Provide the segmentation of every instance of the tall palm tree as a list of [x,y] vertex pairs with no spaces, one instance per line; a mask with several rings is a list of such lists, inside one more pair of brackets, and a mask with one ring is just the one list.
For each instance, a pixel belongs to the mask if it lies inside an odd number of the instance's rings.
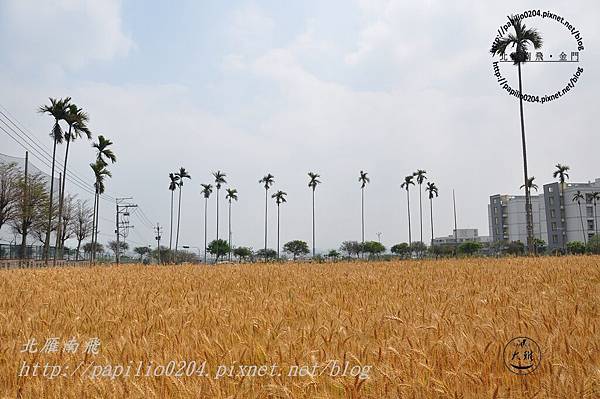
[[53,201],[55,165],[56,153],[56,145],[63,142],[63,132],[59,122],[60,121],[66,118],[69,103],[71,98],[67,97],[62,99],[49,98],[50,102],[50,105],[43,105],[38,108],[38,113],[48,114],[54,118],[54,123],[50,135],[53,141],[53,147],[51,173],[49,197],[48,223],[44,243],[43,257],[47,265],[50,239],[50,234],[52,230]]
[[538,185],[534,182],[535,180],[535,176],[533,176],[529,178],[528,179],[527,185],[524,184],[520,186],[520,189],[524,189],[526,187],[530,190],[534,189],[532,190],[538,191]]
[[184,167],[180,167],[180,170],[174,174],[178,177],[179,198],[178,201],[177,230],[176,228],[176,241],[175,254],[178,249],[178,245],[180,226],[181,201],[182,188],[184,184],[184,178],[191,179],[191,177],[185,169]]
[[174,195],[174,191],[178,188],[179,182],[179,177],[174,173],[169,173],[170,182],[169,185],[169,190],[171,191],[171,195],[170,218],[170,229],[169,250],[172,255],[172,239],[173,231],[172,233],[173,225],[173,213]]
[[407,198],[408,220],[409,242],[409,247],[412,243],[411,227],[410,206],[410,200],[409,189],[410,185],[414,185],[413,179],[415,175],[408,175],[407,177],[406,175],[404,182],[400,185],[402,186],[400,187],[405,189],[407,194]]
[[591,194],[592,196],[594,211],[594,219],[595,235],[598,235],[598,230],[599,232],[598,225],[598,220],[597,203],[599,199],[600,201],[600,192],[594,192]]
[[[61,251],[61,257],[62,255],[62,240],[59,238],[62,237],[63,219],[63,206],[65,194],[65,185],[67,173],[67,167],[70,144],[73,141],[85,135],[89,141],[92,139],[92,135],[87,125],[89,119],[88,114],[74,104],[70,104],[67,109],[65,120],[69,127],[68,132],[64,134],[63,138],[66,143],[65,156],[64,156],[61,193],[59,200],[59,205],[57,235],[56,243],[55,247]],[[54,262],[56,261],[57,251],[54,252]]]
[[227,199],[229,203],[228,220],[228,224],[229,252],[228,257],[231,262],[232,243],[231,220],[231,216],[232,200],[238,201],[238,193],[237,189],[233,188],[227,188],[226,191],[226,196],[225,198]]
[[559,163],[555,165],[555,170],[553,173],[553,178],[558,178],[560,187],[560,197],[559,201],[561,222],[562,238],[563,247],[563,251],[566,250],[566,244],[567,224],[565,206],[564,194],[565,184],[569,177],[568,171],[570,170],[570,166]]
[[367,172],[365,172],[361,170],[359,176],[358,180],[361,184],[361,242],[363,245],[365,240],[364,227],[364,189],[366,185],[370,182],[370,178],[367,176]]
[[215,179],[216,195],[216,238],[218,241],[219,237],[219,191],[222,185],[222,184],[226,184],[226,174],[220,171],[216,171],[218,172],[213,172],[213,175]]
[[426,174],[427,172],[424,170],[418,169],[414,174],[415,177],[419,186],[419,203],[420,225],[420,242],[423,242],[423,228],[422,207],[422,186],[423,182],[427,179]]
[[272,198],[274,198],[276,202],[277,206],[277,256],[279,259],[280,249],[280,204],[287,202],[285,198],[287,194],[287,193],[280,190],[276,191],[273,195],[272,193]]
[[259,180],[259,184],[263,184],[265,189],[265,217],[264,242],[265,258],[266,262],[267,250],[267,239],[268,207],[268,191],[270,187],[274,184],[274,176],[269,173]]
[[319,174],[311,172],[308,172],[309,180],[308,186],[312,189],[312,235],[313,259],[315,256],[315,192],[317,185],[321,183]]
[[573,195],[572,202],[577,202],[579,210],[581,225],[583,238],[584,240],[584,244],[587,244],[587,239],[586,235],[587,235],[585,231],[583,217],[581,207],[581,200],[585,200],[585,198],[583,194],[582,194],[580,190],[576,190],[578,191]]
[[434,236],[434,230],[433,209],[433,203],[432,201],[434,197],[438,197],[438,189],[434,182],[427,182],[425,191],[429,193],[428,197],[430,201],[430,208],[431,230],[431,246],[433,246]]
[[494,42],[490,50],[492,55],[500,55],[505,56],[508,48],[515,48],[515,51],[509,55],[514,64],[518,67],[520,119],[521,125],[521,135],[523,159],[524,171],[524,179],[526,199],[527,241],[528,252],[532,254],[534,249],[533,240],[533,225],[530,192],[527,187],[528,177],[527,157],[525,133],[523,109],[523,96],[521,65],[527,61],[527,52],[530,45],[537,49],[541,48],[543,40],[540,34],[534,29],[527,29],[520,19],[510,16],[510,20],[515,32],[507,35]]
[[94,186],[95,197],[94,198],[94,211],[92,235],[92,262],[95,262],[97,242],[99,218],[99,205],[100,195],[104,193],[105,189],[104,179],[107,177],[112,177],[111,172],[106,168],[107,164],[101,159],[97,159],[96,162],[89,164],[94,174],[95,179]]
[[[95,198],[94,202],[95,206],[94,212],[96,216],[94,224],[95,226],[95,231],[93,228],[92,243],[92,260],[95,261],[97,243],[99,204],[100,196],[104,191],[104,180],[103,176],[111,176],[110,172],[105,169],[109,161],[114,164],[117,160],[116,156],[110,147],[115,143],[108,139],[102,135],[98,135],[98,142],[94,142],[92,146],[96,151],[96,167],[92,167],[96,178],[94,186],[95,194]],[[104,169],[108,173],[99,173]]]
[[204,262],[206,265],[207,261],[207,203],[210,196],[213,190],[211,184],[201,184],[202,188],[201,192],[203,195],[205,200],[204,221]]

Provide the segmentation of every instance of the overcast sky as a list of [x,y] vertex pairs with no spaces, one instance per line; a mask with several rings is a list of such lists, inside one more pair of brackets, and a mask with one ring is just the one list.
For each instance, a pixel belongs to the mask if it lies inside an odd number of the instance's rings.
[[[550,10],[571,21],[580,31],[586,48],[581,53],[582,77],[568,95],[546,104],[524,104],[531,172],[540,184],[549,182],[557,161],[572,166],[571,181],[588,181],[600,176],[597,124],[599,83],[598,64],[600,3],[596,1],[339,1],[179,1],[57,0],[50,1],[2,0],[0,4],[0,104],[49,148],[51,119],[34,111],[50,97],[69,96],[90,114],[90,129],[113,140],[119,163],[110,167],[114,177],[107,182],[107,193],[113,196],[132,196],[152,221],[164,225],[163,242],[168,241],[169,205],[168,174],[183,165],[193,177],[183,188],[181,244],[202,246],[203,201],[199,184],[212,182],[211,171],[226,171],[229,184],[240,192],[233,209],[234,244],[263,247],[264,189],[257,182],[266,172],[275,175],[274,189],[288,192],[288,202],[281,207],[282,243],[292,239],[311,240],[311,201],[307,171],[321,173],[323,184],[317,188],[317,249],[337,248],[342,240],[360,240],[360,170],[368,171],[371,181],[365,192],[366,239],[375,240],[379,231],[386,246],[408,240],[406,194],[400,187],[403,177],[419,168],[427,170],[429,179],[438,185],[440,196],[434,202],[436,236],[452,234],[452,188],[456,190],[459,227],[478,228],[483,236],[488,234],[487,204],[492,193],[519,193],[522,171],[518,101],[501,90],[494,77],[489,49],[497,30],[509,14],[539,8]],[[576,66],[544,63],[524,66],[524,85],[541,94],[551,94],[567,84]],[[544,51],[577,50],[573,37],[555,22],[527,19],[526,25],[539,28],[546,40]],[[79,141],[73,145],[69,167],[93,184],[89,165],[94,155],[89,142]],[[134,217],[135,231],[130,234],[131,246],[155,244],[153,232]],[[113,232],[114,205],[103,201],[101,211],[102,242]],[[23,150],[0,130],[0,152],[21,157]],[[417,188],[411,192],[413,239],[419,237]],[[275,204],[269,197],[270,247],[275,247]],[[215,206],[213,194],[209,208],[209,239],[214,238]],[[502,72],[516,88],[515,67],[502,63]],[[424,204],[424,241],[429,241],[429,204]],[[226,236],[227,214],[222,192],[221,235]],[[81,192],[69,183],[67,191]]]

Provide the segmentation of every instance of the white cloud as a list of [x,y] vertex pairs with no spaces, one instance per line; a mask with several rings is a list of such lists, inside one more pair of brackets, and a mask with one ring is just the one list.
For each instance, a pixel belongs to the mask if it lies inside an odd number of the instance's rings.
[[78,70],[93,61],[105,61],[128,54],[135,42],[122,30],[121,0],[54,0],[50,1],[6,0],[0,6],[2,41],[3,48],[9,48],[8,57],[17,67]]

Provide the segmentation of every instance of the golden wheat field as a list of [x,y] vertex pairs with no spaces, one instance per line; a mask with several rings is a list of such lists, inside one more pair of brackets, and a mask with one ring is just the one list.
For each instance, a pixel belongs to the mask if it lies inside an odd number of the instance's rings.
[[[385,398],[600,398],[600,258],[589,257],[489,259],[318,264],[259,264],[207,266],[135,266],[9,270],[0,271],[0,389],[3,397],[49,398]],[[540,346],[541,360],[533,373],[517,376],[505,366],[504,346],[514,337],[530,337]]]

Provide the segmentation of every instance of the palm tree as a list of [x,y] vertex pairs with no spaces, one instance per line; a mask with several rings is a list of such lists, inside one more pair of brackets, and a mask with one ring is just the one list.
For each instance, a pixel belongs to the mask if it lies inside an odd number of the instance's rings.
[[94,174],[95,179],[94,188],[95,193],[94,202],[94,213],[92,235],[92,262],[95,261],[97,241],[99,218],[99,205],[100,195],[104,193],[105,189],[104,180],[107,177],[112,177],[110,171],[106,168],[107,164],[101,159],[97,159],[95,163],[91,163],[90,166]]
[[407,177],[406,175],[404,182],[400,185],[402,186],[400,187],[405,189],[407,194],[407,198],[408,220],[409,242],[409,247],[412,243],[411,228],[410,207],[409,185],[414,185],[413,179],[415,175],[408,175]]
[[172,255],[172,242],[173,214],[174,192],[178,187],[179,183],[179,178],[176,174],[172,173],[169,173],[170,182],[169,187],[170,192],[171,190],[171,195],[170,218],[170,231],[169,250]]
[[[92,260],[95,261],[97,243],[99,204],[100,196],[104,191],[104,183],[103,185],[104,176],[111,176],[110,172],[105,169],[109,161],[114,164],[117,160],[116,156],[110,147],[114,143],[102,135],[98,135],[98,143],[94,142],[91,146],[97,150],[96,161],[96,167],[92,167],[96,178],[94,186],[95,194],[94,207],[95,219],[92,240]],[[102,173],[103,170],[106,170],[106,173]]]
[[48,223],[44,243],[43,255],[46,265],[48,261],[48,254],[50,238],[50,234],[52,229],[53,203],[54,181],[56,150],[56,145],[63,142],[63,132],[59,123],[60,120],[64,120],[66,118],[68,106],[71,98],[67,97],[62,99],[49,98],[51,104],[38,107],[38,112],[41,113],[48,114],[54,118],[54,124],[50,134],[53,141],[53,147],[51,173],[49,199]]
[[207,261],[207,203],[210,196],[213,190],[212,189],[212,185],[210,184],[201,184],[202,188],[201,192],[203,195],[205,200],[204,221],[204,262],[206,265]]
[[535,179],[535,176],[533,176],[528,179],[527,185],[524,184],[520,186],[520,189],[524,189],[527,186],[528,189],[530,190],[534,189],[532,190],[538,191],[538,185],[534,183]]
[[287,202],[285,198],[287,194],[287,193],[280,190],[276,191],[272,196],[275,200],[277,205],[277,256],[279,259],[280,244],[279,246],[280,240],[280,204],[283,203]]
[[321,183],[319,179],[320,175],[316,173],[310,172],[309,171],[308,175],[310,179],[308,185],[312,190],[312,233],[313,259],[315,256],[315,192],[317,185]]
[[238,201],[237,190],[238,189],[231,188],[227,188],[226,191],[227,193],[225,198],[227,199],[229,203],[228,220],[229,230],[228,228],[229,246],[229,261],[231,261],[232,243],[231,220],[231,216],[232,200]]
[[429,193],[430,207],[431,230],[431,246],[433,246],[434,236],[433,210],[433,205],[432,201],[434,197],[438,197],[438,189],[434,182],[428,182],[425,190]]
[[180,227],[180,218],[181,204],[181,200],[182,188],[184,184],[184,178],[191,179],[191,177],[185,169],[184,167],[180,167],[180,170],[174,174],[178,177],[179,198],[178,201],[177,230],[176,228],[176,242],[175,253],[177,253]]
[[265,192],[265,229],[264,233],[265,237],[264,242],[265,258],[266,262],[267,244],[267,227],[268,217],[267,219],[268,213],[268,191],[270,187],[274,184],[274,176],[269,173],[259,180],[259,184],[264,184]]
[[360,173],[358,181],[361,183],[361,243],[364,244],[365,237],[364,230],[364,189],[366,185],[370,182],[370,178],[367,176],[367,172],[365,172],[361,170]]
[[220,171],[216,171],[218,172],[213,172],[213,175],[215,179],[216,195],[216,238],[218,241],[219,237],[219,191],[222,185],[222,184],[226,184],[226,174]]
[[585,231],[584,224],[581,207],[581,200],[585,200],[585,198],[583,194],[582,194],[580,190],[576,190],[578,191],[573,195],[572,202],[577,202],[579,210],[581,225],[583,238],[584,240],[584,244],[587,244],[587,240]]
[[[63,137],[66,142],[66,147],[63,167],[61,195],[60,194],[59,205],[57,235],[56,243],[55,247],[61,249],[61,257],[62,255],[62,247],[63,243],[60,239],[62,233],[63,219],[63,205],[65,193],[65,185],[67,173],[68,153],[69,155],[70,142],[82,137],[84,134],[89,141],[92,137],[92,135],[87,125],[89,118],[85,112],[74,104],[68,106],[65,120],[69,127],[68,131]],[[54,258],[54,263],[56,260],[57,252],[55,249]]]
[[598,235],[598,220],[597,203],[599,199],[600,201],[600,192],[594,192],[591,194],[592,196],[594,211],[594,219],[595,235]]
[[560,197],[559,201],[560,205],[560,212],[561,220],[562,234],[563,252],[566,248],[566,241],[567,225],[565,208],[564,193],[565,183],[569,178],[568,172],[571,168],[567,165],[563,165],[559,163],[555,165],[556,170],[553,173],[553,178],[558,178],[560,185]]
[[519,88],[519,96],[521,131],[522,151],[523,155],[524,175],[524,179],[526,198],[527,242],[528,251],[531,255],[534,249],[533,240],[533,227],[530,192],[527,186],[528,178],[527,157],[525,133],[523,109],[522,84],[521,64],[527,62],[527,50],[531,44],[536,50],[542,47],[542,36],[534,29],[527,29],[520,19],[514,17],[510,17],[510,21],[515,31],[515,34],[510,34],[495,41],[490,50],[491,54],[505,56],[508,47],[515,48],[514,52],[510,54],[511,59],[518,68]]
[[422,186],[423,182],[427,179],[426,174],[427,172],[424,170],[418,169],[414,174],[419,185],[419,201],[420,223],[420,242],[423,242],[423,230],[422,209]]

